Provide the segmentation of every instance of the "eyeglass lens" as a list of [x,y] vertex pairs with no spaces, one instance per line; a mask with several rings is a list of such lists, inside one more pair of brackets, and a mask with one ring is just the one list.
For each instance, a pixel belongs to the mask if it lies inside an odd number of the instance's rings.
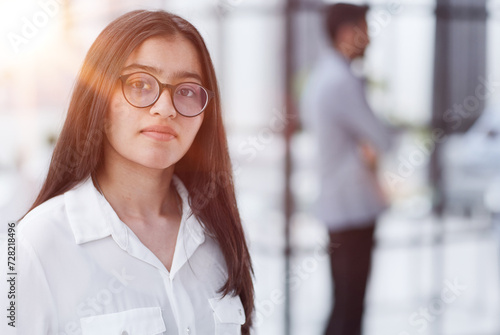
[[[127,77],[123,84],[123,91],[126,98],[134,107],[146,107],[151,105],[156,101],[160,94],[160,87],[158,81],[152,76],[146,73],[135,73]],[[180,83],[175,89],[172,95],[173,105],[179,113],[186,116],[194,116],[200,113],[206,106],[208,99],[207,93],[203,87],[194,83]]]

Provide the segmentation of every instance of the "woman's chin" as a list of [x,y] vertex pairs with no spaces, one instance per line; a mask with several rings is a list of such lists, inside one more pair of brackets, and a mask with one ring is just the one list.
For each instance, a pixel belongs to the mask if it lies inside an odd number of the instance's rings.
[[168,161],[168,162],[155,161],[153,162],[148,162],[140,165],[143,165],[143,167],[154,170],[163,170],[171,168],[173,168],[175,164],[175,162]]

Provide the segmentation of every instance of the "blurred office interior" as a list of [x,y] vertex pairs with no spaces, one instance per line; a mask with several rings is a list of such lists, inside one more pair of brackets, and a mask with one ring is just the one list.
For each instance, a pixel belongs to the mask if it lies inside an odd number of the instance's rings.
[[[221,87],[224,111],[240,209],[249,241],[255,268],[256,304],[255,335],[321,335],[331,306],[326,230],[314,217],[314,202],[318,189],[311,136],[300,126],[308,111],[298,111],[297,104],[310,67],[327,45],[321,29],[321,0],[47,0],[1,1],[0,10],[0,213],[2,229],[25,213],[39,189],[67,108],[74,80],[88,48],[101,30],[118,15],[137,8],[169,10],[186,18],[200,30],[211,52]],[[358,72],[368,78],[369,100],[376,114],[386,122],[405,130],[396,147],[381,163],[380,176],[392,204],[377,226],[373,269],[367,294],[364,335],[487,335],[500,334],[500,219],[500,0],[393,0],[345,1],[370,4],[369,27],[371,42],[364,64],[353,64]],[[443,301],[442,293],[446,288],[455,294]],[[443,132],[439,141],[432,135]]]

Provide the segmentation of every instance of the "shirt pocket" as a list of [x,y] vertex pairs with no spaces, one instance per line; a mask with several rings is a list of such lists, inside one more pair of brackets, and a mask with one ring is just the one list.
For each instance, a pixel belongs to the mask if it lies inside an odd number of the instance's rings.
[[80,319],[82,331],[82,335],[156,335],[161,334],[166,331],[160,307],[153,307],[149,308],[141,308],[129,310],[121,312],[88,317]]
[[232,296],[226,296],[222,298],[215,298],[209,299],[209,302],[214,314],[215,326],[215,335],[241,335],[241,327],[245,322],[245,315],[243,306],[239,296],[234,297]]

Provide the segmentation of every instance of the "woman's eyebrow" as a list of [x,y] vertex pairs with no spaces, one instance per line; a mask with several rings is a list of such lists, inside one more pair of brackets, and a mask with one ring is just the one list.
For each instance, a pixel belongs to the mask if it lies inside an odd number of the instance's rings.
[[[160,76],[164,76],[166,74],[163,70],[156,67],[134,63],[125,67],[122,71],[135,70],[140,70],[156,75]],[[188,79],[188,78],[197,80],[202,83],[202,79],[200,75],[194,72],[179,70],[181,71],[176,71],[168,75],[168,77],[176,79]]]
[[145,65],[140,64],[136,63],[134,63],[127,66],[123,69],[123,71],[132,70],[143,70],[143,71],[157,75],[162,75],[163,73],[164,72],[160,69],[156,67]]
[[185,79],[189,78],[197,80],[202,83],[202,79],[200,75],[196,73],[188,71],[176,71],[169,76],[170,77],[177,79]]

